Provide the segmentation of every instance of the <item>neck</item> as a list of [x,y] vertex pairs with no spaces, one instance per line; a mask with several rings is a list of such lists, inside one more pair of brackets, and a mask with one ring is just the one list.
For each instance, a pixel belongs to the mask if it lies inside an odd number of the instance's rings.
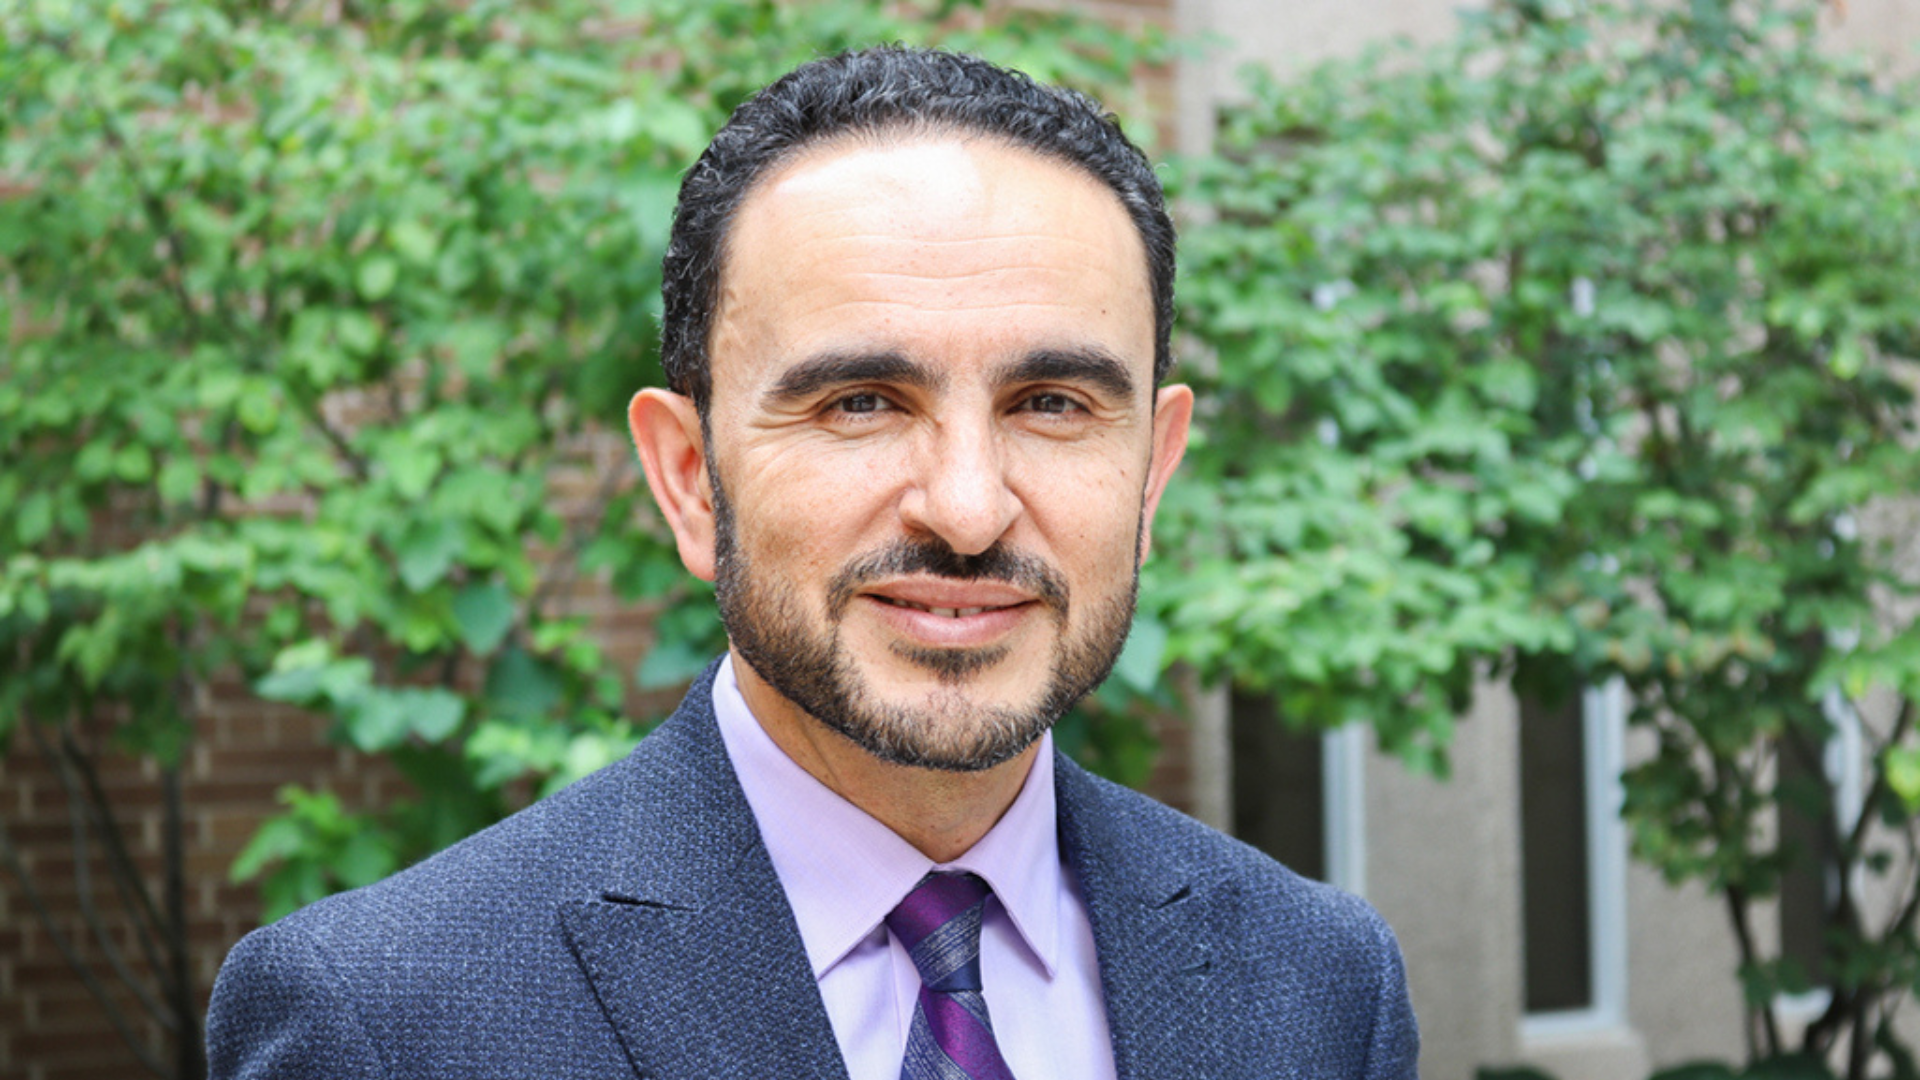
[[749,710],[775,744],[792,760],[821,783],[886,826],[936,863],[948,863],[966,853],[996,824],[1017,797],[1040,751],[1038,742],[1003,764],[979,771],[955,772],[907,766],[884,761],[809,715],[761,679],[736,653],[734,670]]

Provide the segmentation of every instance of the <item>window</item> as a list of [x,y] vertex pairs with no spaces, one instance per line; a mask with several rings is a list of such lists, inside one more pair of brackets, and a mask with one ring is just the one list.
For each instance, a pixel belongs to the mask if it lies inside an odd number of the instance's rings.
[[1231,699],[1234,834],[1302,874],[1358,894],[1365,894],[1365,827],[1363,771],[1369,744],[1369,731],[1357,724],[1324,734],[1298,731],[1285,725],[1272,698],[1235,692]]
[[1617,683],[1575,695],[1562,702],[1521,701],[1520,784],[1525,1033],[1531,1037],[1624,1023],[1626,964],[1625,903],[1625,832],[1618,818],[1625,711],[1625,689]]

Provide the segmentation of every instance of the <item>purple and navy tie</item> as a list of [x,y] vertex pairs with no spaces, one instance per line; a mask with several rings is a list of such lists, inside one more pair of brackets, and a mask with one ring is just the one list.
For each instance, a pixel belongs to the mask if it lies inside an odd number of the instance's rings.
[[978,877],[962,873],[929,873],[885,919],[888,928],[911,954],[922,980],[902,1066],[901,1080],[1014,1080],[996,1044],[981,988],[979,941],[984,903],[991,890]]

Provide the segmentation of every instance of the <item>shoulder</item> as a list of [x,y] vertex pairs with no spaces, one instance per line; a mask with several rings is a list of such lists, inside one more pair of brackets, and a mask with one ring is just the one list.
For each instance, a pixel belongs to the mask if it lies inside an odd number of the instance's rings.
[[[1418,1043],[1399,946],[1387,923],[1363,899],[1304,877],[1255,849],[1135,792],[1097,778],[1063,759],[1055,766],[1064,856],[1077,872],[1091,913],[1111,927],[1161,933],[1174,924],[1194,942],[1205,942],[1203,964],[1220,987],[1230,987],[1232,1027],[1203,1036],[1220,1059],[1221,1075],[1241,1075],[1227,1066],[1263,1062],[1275,1074],[1407,1079],[1413,1076]],[[1151,994],[1158,983],[1151,971],[1130,968],[1111,972],[1114,992]],[[1130,914],[1183,910],[1188,914],[1174,918]]]
[[[383,881],[321,900],[250,934],[233,949],[219,971],[207,1020],[214,1077],[378,1076],[378,1047],[434,1042],[445,1054],[510,1055],[540,1043],[540,1037],[506,1023],[482,1035],[471,1030],[474,1019],[511,1004],[513,1017],[531,1009],[560,1022],[591,1006],[559,916],[569,903],[595,901],[609,892],[639,893],[741,846],[727,831],[750,819],[706,713],[692,707],[697,691],[682,710],[648,736],[630,756]],[[580,1043],[547,1051],[591,1056],[605,1049]],[[475,1075],[490,1071],[477,1057]]]
[[590,868],[610,844],[606,830],[593,827],[595,813],[614,803],[608,789],[620,787],[625,762],[609,774],[592,777],[380,883],[320,900],[246,936],[224,959],[206,1016],[210,1077],[293,1080],[415,1075],[426,1057],[457,1056],[509,1032],[469,1033],[468,1024],[511,999],[557,1017],[577,1010],[576,971],[555,915],[566,897],[587,895],[594,879]]
[[1056,787],[1059,794],[1063,835],[1074,855],[1092,864],[1091,869],[1141,881],[1148,889],[1158,879],[1181,883],[1200,882],[1224,887],[1246,900],[1249,917],[1308,922],[1326,926],[1331,934],[1349,933],[1372,939],[1384,925],[1366,901],[1321,882],[1305,878],[1263,852],[1140,793],[1094,775],[1062,757],[1056,763]]

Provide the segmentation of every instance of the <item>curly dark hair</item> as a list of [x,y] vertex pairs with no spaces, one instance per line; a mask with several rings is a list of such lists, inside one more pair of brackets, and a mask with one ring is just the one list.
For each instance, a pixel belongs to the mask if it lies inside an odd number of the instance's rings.
[[738,107],[682,181],[663,272],[662,362],[670,389],[691,397],[704,417],[711,392],[709,342],[730,224],[756,181],[806,147],[831,139],[925,132],[971,133],[997,139],[1086,171],[1113,191],[1138,230],[1145,248],[1156,326],[1154,380],[1157,385],[1170,370],[1175,238],[1161,186],[1145,154],[1123,134],[1115,118],[1086,94],[1036,83],[1030,77],[971,56],[930,49],[884,46],[840,54],[801,65]]

